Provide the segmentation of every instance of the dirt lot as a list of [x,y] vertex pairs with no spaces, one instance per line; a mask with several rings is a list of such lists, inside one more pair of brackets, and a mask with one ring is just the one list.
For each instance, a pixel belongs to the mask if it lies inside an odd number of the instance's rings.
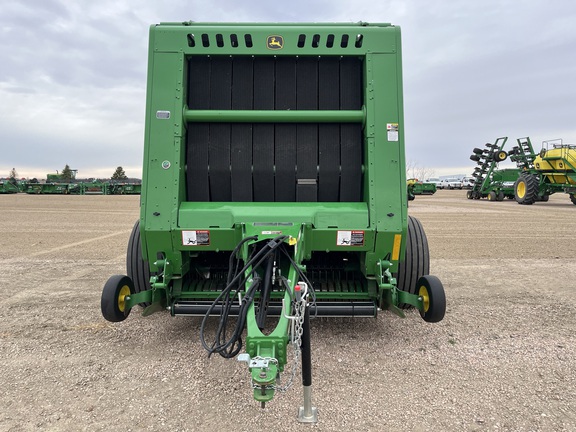
[[320,415],[317,426],[297,424],[296,415],[302,400],[299,382],[262,409],[252,400],[246,365],[218,357],[208,359],[198,339],[199,318],[172,318],[165,313],[142,318],[135,309],[125,322],[111,325],[100,316],[100,297],[103,284],[111,274],[124,273],[125,249],[130,230],[138,215],[139,196],[30,196],[21,194],[0,196],[0,303],[0,431],[55,430],[277,430],[378,430],[445,431],[480,430],[547,431],[576,430],[576,239],[576,208],[564,194],[553,195],[549,202],[522,207],[514,202],[466,201],[464,191],[440,191],[435,196],[418,196],[410,205],[410,213],[421,220],[427,232],[432,256],[431,271],[444,282],[448,301],[447,315],[440,324],[427,324],[413,311],[405,320],[383,312],[375,319],[347,319],[317,320],[312,323],[313,401]]

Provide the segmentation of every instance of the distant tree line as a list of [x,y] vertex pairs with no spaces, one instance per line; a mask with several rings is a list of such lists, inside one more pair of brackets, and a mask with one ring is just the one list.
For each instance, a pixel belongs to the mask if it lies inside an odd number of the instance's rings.
[[[62,170],[57,176],[59,181],[70,183],[74,178],[75,180],[77,170],[71,169],[67,163]],[[118,166],[114,172],[111,177],[112,180],[124,180],[128,178],[122,166]],[[16,169],[12,168],[9,173],[8,178],[14,181],[18,178],[18,173]]]

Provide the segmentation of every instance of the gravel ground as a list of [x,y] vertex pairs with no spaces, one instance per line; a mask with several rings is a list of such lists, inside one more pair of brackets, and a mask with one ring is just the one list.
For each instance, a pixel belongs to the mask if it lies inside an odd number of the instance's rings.
[[278,395],[263,411],[252,398],[246,365],[216,357],[208,359],[198,339],[200,318],[173,318],[163,313],[144,318],[134,311],[126,321],[112,325],[101,317],[99,306],[102,286],[111,274],[124,273],[125,249],[132,225],[138,216],[139,196],[54,196],[0,195],[0,271],[3,276],[0,282],[0,431],[56,430],[133,430],[267,430],[286,431],[315,429],[324,431],[363,430],[454,431],[576,431],[576,308],[573,300],[576,289],[575,243],[576,209],[565,194],[552,195],[549,202],[520,207],[514,201],[494,202],[465,200],[465,191],[440,191],[433,196],[418,196],[410,205],[410,213],[420,219],[427,232],[432,256],[431,269],[445,284],[448,303],[446,318],[439,324],[427,324],[413,311],[404,320],[386,312],[373,319],[319,319],[312,322],[313,400],[320,417],[317,425],[300,425],[295,418],[303,395],[299,381],[286,393]]

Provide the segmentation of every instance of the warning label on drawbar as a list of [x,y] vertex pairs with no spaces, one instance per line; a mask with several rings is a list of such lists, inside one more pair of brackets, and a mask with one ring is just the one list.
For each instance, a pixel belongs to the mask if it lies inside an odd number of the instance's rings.
[[185,246],[206,246],[210,244],[210,234],[208,230],[197,230],[193,231],[182,231],[182,244]]
[[337,231],[337,246],[364,246],[364,231],[358,230],[356,231]]

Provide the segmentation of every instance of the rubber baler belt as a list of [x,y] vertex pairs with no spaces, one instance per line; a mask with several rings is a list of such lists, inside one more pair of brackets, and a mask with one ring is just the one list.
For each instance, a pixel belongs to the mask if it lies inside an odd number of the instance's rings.
[[[361,195],[361,175],[362,153],[358,140],[362,135],[361,126],[357,124],[340,124],[340,131],[341,170],[340,177],[340,201],[357,201]],[[362,102],[361,93],[361,76],[362,72],[361,65],[356,59],[343,57],[340,62],[340,108],[344,110],[356,110],[361,109]]]
[[[231,197],[233,202],[250,202],[253,200],[252,177],[252,166],[253,160],[252,147],[253,133],[251,124],[231,124],[231,153],[230,157],[231,165]],[[232,89],[232,110],[249,110],[253,109],[253,70],[252,59],[248,57],[240,57],[233,62]]]
[[[275,124],[275,131],[274,149],[275,157],[275,196],[274,201],[279,202],[292,202],[296,201],[296,175],[295,171],[296,163],[296,124]],[[275,91],[275,110],[292,110],[296,109],[296,59],[293,57],[279,57],[276,62]]]
[[[361,200],[363,138],[361,124],[261,124],[189,123],[187,134],[187,197],[189,201],[314,201],[329,202]],[[356,57],[223,57],[192,56],[189,61],[189,77],[188,106],[192,109],[225,109],[290,110],[294,109],[327,110],[360,110],[362,105],[362,60]]]
[[[274,179],[274,125],[261,123],[253,125],[253,175],[254,201],[259,202],[273,201],[275,188]],[[274,87],[275,63],[266,58],[258,57],[254,59],[253,67],[254,73],[254,110],[274,110],[274,99],[275,89]]]
[[[210,125],[209,158],[209,175],[210,193],[211,201],[231,201],[231,175],[230,171],[231,129],[231,125],[224,123],[215,123]],[[229,58],[216,56],[212,60],[211,74],[210,101],[210,109],[223,110],[231,110],[232,80],[232,63]]]
[[[326,124],[318,124],[318,164],[319,168],[318,177],[318,201],[325,202],[339,202],[340,164],[340,156],[339,145],[335,147],[335,143],[340,143],[340,126],[336,124]],[[340,88],[340,62],[338,58],[328,57],[319,62],[319,75],[318,98],[320,110],[335,110],[339,109],[339,92],[334,90]]]
[[[318,124],[298,124],[296,127],[296,201],[303,202],[316,202],[318,199],[317,187],[318,143]],[[297,102],[295,107],[299,110],[318,110],[318,66],[319,62],[318,58],[312,57],[303,57],[298,60],[297,77],[296,96]]]

